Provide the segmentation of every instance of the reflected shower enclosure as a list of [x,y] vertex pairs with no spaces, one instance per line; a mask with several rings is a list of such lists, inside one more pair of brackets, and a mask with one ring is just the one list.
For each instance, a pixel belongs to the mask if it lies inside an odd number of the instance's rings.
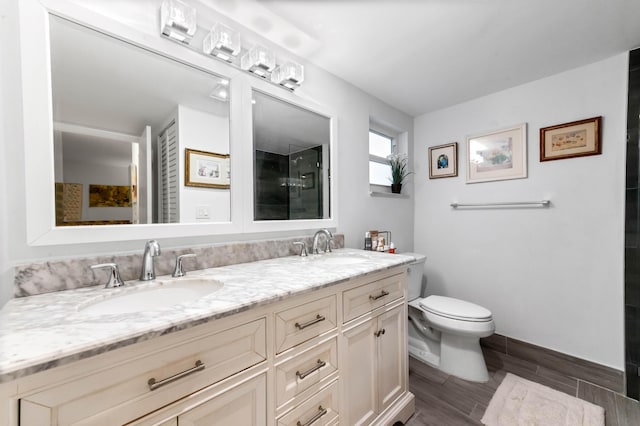
[[253,96],[254,174],[254,219],[258,221],[279,220],[322,219],[330,217],[329,182],[329,163],[330,119],[254,90]]

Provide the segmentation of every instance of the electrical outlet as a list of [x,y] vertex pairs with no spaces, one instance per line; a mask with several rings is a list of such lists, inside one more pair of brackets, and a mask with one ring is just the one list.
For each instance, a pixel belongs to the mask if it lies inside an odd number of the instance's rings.
[[199,205],[201,206],[196,206],[196,219],[209,219],[210,217],[210,207],[207,205]]

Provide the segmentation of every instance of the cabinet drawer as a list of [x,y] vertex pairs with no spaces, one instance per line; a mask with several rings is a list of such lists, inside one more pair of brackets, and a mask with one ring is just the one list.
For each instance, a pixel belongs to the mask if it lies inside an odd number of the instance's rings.
[[335,328],[337,324],[337,320],[336,297],[333,295],[328,297],[313,301],[305,304],[281,311],[275,314],[275,344],[276,352],[279,353],[283,351]]
[[308,399],[288,413],[278,419],[277,426],[295,426],[302,425],[325,426],[336,424],[339,416],[338,381],[336,380],[330,385]]
[[330,340],[302,353],[296,355],[291,359],[277,366],[276,367],[276,399],[277,407],[280,408],[285,404],[290,402],[304,391],[313,387],[317,388],[320,382],[338,370],[337,339],[334,338]]
[[343,312],[344,322],[349,321],[401,297],[404,295],[405,279],[405,274],[398,274],[357,287],[343,292]]
[[[22,406],[29,407],[31,402],[43,407],[49,414],[51,424],[64,425],[76,424],[109,425],[125,423],[172,402],[266,359],[266,322],[263,318],[240,326],[195,338],[149,355],[139,357],[56,387],[21,399]],[[151,391],[149,382],[152,378],[161,386]],[[164,380],[173,376],[180,377],[173,381]],[[202,364],[196,369],[198,361]]]
[[239,425],[263,426],[267,425],[266,412],[266,372],[253,377],[232,378],[197,392],[175,403],[141,418],[124,426],[216,426]]

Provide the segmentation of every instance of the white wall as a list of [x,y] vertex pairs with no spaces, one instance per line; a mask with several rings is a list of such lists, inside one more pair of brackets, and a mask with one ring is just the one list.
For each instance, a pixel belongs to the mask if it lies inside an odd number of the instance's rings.
[[[12,152],[6,147],[9,145],[10,135],[9,129],[5,122],[12,117],[8,115],[14,105],[10,105],[9,98],[10,94],[9,89],[4,83],[12,73],[11,66],[4,60],[0,62],[0,158],[5,159]],[[8,255],[8,249],[9,245],[7,231],[9,224],[9,219],[8,217],[9,207],[5,197],[4,202],[0,202],[0,279],[2,283],[7,282],[12,276],[10,271]],[[11,51],[11,46],[3,41],[13,33],[12,22],[0,25],[0,58],[6,58],[13,53]],[[7,184],[10,178],[9,171],[5,166],[0,171],[0,194],[6,194],[9,189]],[[2,300],[8,299],[12,294],[12,290],[10,286],[3,284],[0,288],[0,307]],[[0,4],[0,17],[5,16],[16,7],[7,6],[4,2]],[[0,18],[0,22],[4,21]]]
[[[498,333],[624,370],[624,197],[626,122],[627,54],[600,62],[418,117],[415,122],[416,193],[415,250],[426,255],[427,293],[459,297],[485,306],[493,312]],[[501,128],[523,122],[528,123],[528,178],[490,183],[465,184],[465,136]],[[599,115],[603,116],[602,155],[545,162],[539,162],[539,128]],[[429,180],[427,146],[459,142],[459,177]],[[450,202],[485,202],[535,200],[550,199],[552,203],[549,209],[452,210]]]
[[[413,121],[411,117],[394,109],[338,78],[306,62],[304,86],[297,92],[302,96],[334,110],[338,118],[337,144],[339,162],[332,175],[339,178],[342,186],[338,189],[339,207],[339,225],[336,232],[345,234],[347,247],[362,247],[364,232],[372,228],[392,230],[396,245],[403,251],[413,248],[413,199],[371,198],[368,193],[368,126],[370,115],[389,122],[397,128],[412,131]],[[141,252],[145,242],[137,240],[113,243],[71,244],[52,246],[30,246],[26,244],[24,155],[22,119],[21,79],[25,72],[20,67],[17,10],[18,0],[9,0],[1,3],[9,11],[2,19],[2,31],[7,36],[0,40],[7,54],[3,54],[2,66],[10,71],[1,75],[2,101],[5,108],[0,119],[5,127],[5,140],[11,140],[5,156],[0,159],[0,169],[11,178],[11,188],[0,188],[0,199],[7,201],[0,206],[10,223],[4,226],[9,244],[9,265],[55,258],[122,252]],[[131,26],[133,30],[147,32],[146,37],[159,37],[156,22],[158,13],[157,2],[75,2],[95,8],[104,16],[108,16]],[[194,238],[162,239],[161,244],[166,248],[185,245],[269,238],[284,235],[312,234],[314,230],[271,233],[205,236]],[[12,283],[6,268],[0,294],[10,294]],[[407,193],[411,193],[410,184]]]
[[[179,154],[180,158],[178,165],[183,168],[185,163],[185,148],[200,150],[220,154],[229,154],[229,118],[217,116],[180,105],[178,109]],[[231,220],[231,214],[230,189],[224,189],[192,187],[184,186],[185,173],[179,173],[180,183],[180,223],[190,223],[207,221],[214,222],[225,222]],[[210,215],[209,219],[196,219],[196,209],[200,206],[206,207]]]

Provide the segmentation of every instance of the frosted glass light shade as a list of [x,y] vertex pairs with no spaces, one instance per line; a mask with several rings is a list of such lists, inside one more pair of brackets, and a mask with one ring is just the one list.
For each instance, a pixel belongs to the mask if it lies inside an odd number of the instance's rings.
[[196,9],[179,0],[166,0],[162,3],[161,10],[161,31],[164,35],[181,42],[188,44],[192,38],[196,31],[197,27]]
[[233,57],[238,55],[241,50],[241,44],[240,33],[222,24],[216,23],[212,28],[203,41],[203,52],[217,57],[226,61],[231,62]]
[[241,68],[252,72],[262,77],[267,77],[270,72],[274,69],[276,62],[274,53],[260,45],[256,45],[247,52],[241,59]]
[[293,90],[298,87],[304,80],[304,67],[300,64],[296,63],[292,61],[288,61],[276,68],[271,75],[272,82],[279,84]]

